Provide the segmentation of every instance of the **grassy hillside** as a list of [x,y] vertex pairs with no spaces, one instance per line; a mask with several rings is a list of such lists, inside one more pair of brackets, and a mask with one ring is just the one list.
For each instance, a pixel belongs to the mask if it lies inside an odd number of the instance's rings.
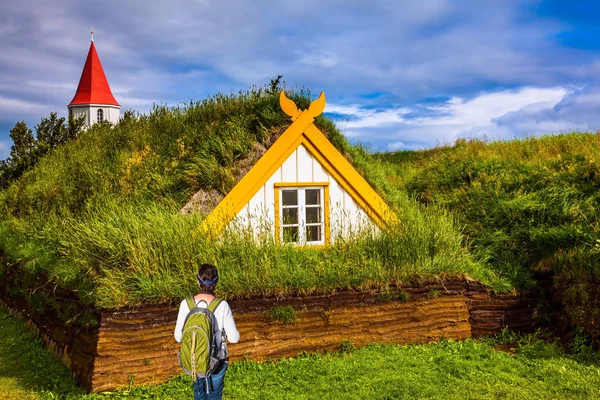
[[387,171],[389,183],[404,188],[423,204],[440,206],[451,212],[458,220],[470,242],[470,250],[516,287],[527,288],[532,285],[532,273],[537,270],[554,271],[556,300],[564,306],[564,317],[569,324],[585,327],[588,332],[600,340],[600,134],[572,133],[504,142],[460,141],[453,145],[420,152],[404,152],[374,155]]
[[[349,288],[361,290],[380,289],[403,282],[464,274],[504,290],[509,286],[465,251],[462,237],[452,216],[440,209],[423,209],[399,187],[387,182],[385,170],[369,162],[368,155],[361,149],[350,145],[330,121],[322,117],[317,118],[316,124],[339,150],[348,157],[399,213],[401,224],[381,236],[359,235],[351,240],[338,240],[335,245],[321,248],[277,246],[267,237],[259,245],[241,235],[229,234],[215,242],[196,231],[205,215],[182,215],[177,213],[196,191],[202,190],[222,195],[228,192],[256,146],[268,147],[292,123],[280,109],[277,93],[252,89],[235,95],[223,95],[173,108],[155,107],[149,115],[127,116],[117,126],[95,125],[76,140],[56,149],[17,182],[0,193],[0,248],[8,262],[0,267],[4,279],[4,290],[16,295],[25,289],[27,300],[40,311],[57,313],[64,321],[84,320],[84,309],[65,307],[61,299],[74,299],[87,307],[117,307],[148,302],[177,301],[195,288],[194,273],[200,263],[213,261],[221,270],[220,291],[221,295],[242,297],[297,293],[320,293]],[[300,108],[308,108],[310,96],[306,93],[289,93]]]

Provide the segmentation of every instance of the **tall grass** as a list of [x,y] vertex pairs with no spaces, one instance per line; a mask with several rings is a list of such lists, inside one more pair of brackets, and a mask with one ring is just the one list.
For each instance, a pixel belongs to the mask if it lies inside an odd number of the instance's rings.
[[518,286],[527,287],[529,271],[544,259],[554,256],[557,251],[581,246],[592,247],[599,238],[600,216],[600,135],[573,133],[569,134],[505,142],[459,141],[456,145],[408,155],[400,153],[379,156],[391,171],[389,179],[403,186],[424,204],[435,204],[451,210],[465,228],[464,232],[472,241],[472,249],[484,253],[492,265]]
[[[465,275],[500,288],[506,288],[506,282],[497,279],[465,252],[461,239],[447,219],[406,209],[402,225],[380,235],[365,233],[344,239],[338,238],[333,245],[325,247],[300,247],[291,245],[279,246],[269,236],[257,241],[231,231],[216,240],[195,233],[203,218],[200,214],[182,215],[177,213],[177,208],[149,202],[124,204],[114,199],[107,199],[102,203],[90,208],[76,218],[33,221],[29,231],[25,228],[15,242],[3,240],[1,244],[10,259],[25,255],[28,259],[23,270],[35,275],[42,271],[52,285],[76,289],[81,302],[111,308],[148,302],[156,303],[175,302],[197,288],[194,277],[200,264],[208,262],[218,265],[220,270],[219,294],[229,298],[238,297],[325,293],[341,289],[370,290],[421,280]],[[2,228],[6,238],[15,237],[19,233],[4,221]],[[35,252],[24,253],[21,242],[30,243]],[[52,243],[52,252],[39,250],[48,248],[48,243]],[[54,229],[38,230],[42,226],[49,226]]]
[[[219,266],[222,276],[219,287],[223,296],[234,297],[322,293],[341,289],[372,290],[406,282],[465,274],[500,289],[507,289],[507,283],[490,272],[464,250],[464,240],[453,217],[440,209],[425,209],[409,198],[402,187],[388,183],[385,169],[372,162],[364,149],[349,144],[331,121],[319,116],[315,122],[341,152],[349,158],[398,213],[400,224],[382,235],[358,234],[351,238],[336,240],[333,246],[319,248],[276,245],[271,237],[256,241],[230,232],[214,241],[197,233],[203,215],[179,215],[178,211],[197,190],[216,191],[224,196],[235,183],[237,163],[247,156],[256,142],[268,148],[291,122],[280,109],[277,95],[254,89],[233,95],[218,95],[200,102],[173,107],[157,106],[148,115],[128,116],[115,126],[95,125],[76,140],[57,149],[10,187],[0,193],[0,246],[9,262],[1,267],[8,278],[5,290],[25,290],[31,302],[42,308],[52,303],[57,291],[89,307],[117,307],[144,302],[157,303],[175,301],[195,289],[194,272],[201,262],[212,262]],[[67,310],[56,303],[53,311],[68,321],[85,314],[82,310]],[[310,94],[302,92],[289,94],[301,109],[309,106]]]
[[373,155],[386,166],[388,182],[403,187],[427,206],[442,207],[450,211],[464,227],[464,234],[469,238],[471,252],[481,260],[487,260],[490,267],[517,287],[527,289],[533,285],[532,275],[536,271],[553,271],[556,277],[555,284],[556,296],[565,307],[565,317],[567,324],[588,326],[588,333],[595,335],[600,345],[600,327],[595,316],[600,315],[600,303],[597,296],[600,279],[598,273],[598,245],[600,238],[600,135],[588,133],[572,133],[568,134],[492,143],[476,140],[462,140],[453,145],[420,152]]
[[[75,141],[62,146],[41,161],[37,167],[0,194],[0,210],[5,214],[25,217],[35,214],[52,212],[77,214],[85,209],[88,200],[112,194],[122,198],[183,203],[197,190],[215,188],[222,193],[227,193],[233,183],[231,173],[234,162],[244,157],[256,142],[267,144],[273,134],[282,131],[289,123],[289,118],[280,110],[277,96],[266,94],[257,88],[234,95],[218,95],[202,101],[173,107],[157,106],[147,115],[129,116],[113,127],[105,124],[95,125]],[[300,105],[309,103],[307,93],[289,94]],[[329,132],[333,137],[339,132]]]

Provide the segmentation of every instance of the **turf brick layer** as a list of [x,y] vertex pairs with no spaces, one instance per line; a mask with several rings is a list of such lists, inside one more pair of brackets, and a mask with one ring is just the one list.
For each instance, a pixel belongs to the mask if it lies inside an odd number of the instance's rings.
[[[230,301],[241,337],[240,343],[229,346],[231,360],[249,359],[260,360],[294,356],[302,352],[335,351],[341,342],[349,341],[358,346],[374,343],[422,343],[436,341],[442,338],[459,340],[474,336],[499,333],[504,327],[522,331],[533,331],[535,304],[533,297],[509,295],[491,295],[482,287],[463,280],[413,287],[400,288],[384,293],[343,292],[327,296],[242,300]],[[109,391],[134,385],[163,382],[181,372],[177,360],[178,345],[172,336],[177,314],[177,306],[153,306],[101,311],[98,330],[67,339],[68,343],[61,343],[41,332],[64,362],[71,367],[76,378],[86,390],[96,392]],[[275,306],[291,306],[297,311],[293,324],[271,321],[264,312]],[[95,347],[95,357],[81,366],[74,362],[78,354],[87,354]]]

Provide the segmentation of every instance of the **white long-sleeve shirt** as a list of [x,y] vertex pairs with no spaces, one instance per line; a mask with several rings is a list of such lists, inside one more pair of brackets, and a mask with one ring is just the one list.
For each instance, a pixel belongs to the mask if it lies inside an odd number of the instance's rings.
[[[221,333],[224,329],[226,335],[227,341],[231,343],[238,343],[240,336],[235,323],[230,306],[228,304],[224,299],[215,311],[214,314],[217,321],[218,330],[217,335],[217,343],[221,343]],[[185,299],[180,304],[177,320],[174,332],[174,337],[177,342],[181,342],[182,338],[183,328],[186,317],[190,310]],[[206,303],[203,301],[199,301],[195,303],[200,307],[206,307]]]

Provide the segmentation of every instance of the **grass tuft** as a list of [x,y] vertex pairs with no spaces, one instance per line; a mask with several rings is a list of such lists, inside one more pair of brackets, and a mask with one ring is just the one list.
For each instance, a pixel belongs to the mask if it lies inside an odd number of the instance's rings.
[[291,306],[275,306],[265,311],[264,313],[268,320],[277,322],[281,322],[285,325],[289,325],[294,323],[296,318],[296,310]]

